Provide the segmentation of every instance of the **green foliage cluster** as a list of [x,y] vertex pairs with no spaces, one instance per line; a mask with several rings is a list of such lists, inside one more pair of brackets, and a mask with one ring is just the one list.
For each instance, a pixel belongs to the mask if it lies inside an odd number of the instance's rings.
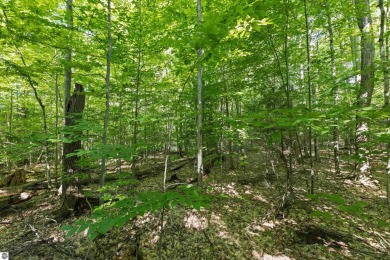
[[86,231],[87,236],[93,241],[99,234],[105,235],[112,227],[120,228],[137,216],[142,216],[146,213],[151,212],[156,212],[162,209],[174,208],[179,205],[191,207],[199,211],[202,208],[210,208],[211,197],[195,186],[189,185],[180,188],[178,191],[154,192],[139,193],[136,197],[132,198],[121,196],[114,199],[111,199],[102,205],[94,209],[92,215],[86,220],[81,219],[75,222],[73,226],[67,225],[62,225],[62,230],[66,231],[68,236]]
[[[307,197],[315,201],[319,205],[323,205],[323,202],[330,202],[336,204],[339,211],[344,213],[348,215],[354,216],[363,221],[371,224],[375,224],[379,227],[390,227],[390,221],[386,220],[376,216],[374,220],[367,207],[368,203],[360,200],[354,200],[352,203],[345,199],[339,194],[316,193],[318,194],[308,194]],[[332,221],[336,220],[340,221],[344,221],[341,215],[333,215],[327,211],[323,210],[316,210],[309,214],[310,216],[323,219],[326,221]]]

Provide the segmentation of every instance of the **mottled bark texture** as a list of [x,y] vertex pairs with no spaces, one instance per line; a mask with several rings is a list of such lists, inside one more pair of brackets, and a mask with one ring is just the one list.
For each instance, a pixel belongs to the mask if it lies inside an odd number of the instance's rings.
[[78,180],[79,166],[76,164],[80,156],[70,155],[83,148],[80,137],[82,136],[82,131],[77,128],[78,121],[82,118],[82,114],[85,106],[85,96],[82,84],[76,83],[73,94],[66,102],[65,107],[65,124],[63,150],[63,170],[62,189],[61,191],[63,199],[63,203],[59,215],[60,218],[66,218],[72,209],[73,210],[77,202],[78,198],[82,197],[80,194],[80,185]]
[[[370,7],[370,0],[356,0],[355,3],[358,25],[361,33],[361,69],[360,73],[361,77],[360,86],[357,97],[357,107],[362,108],[370,106],[374,87],[374,76],[375,68],[374,64],[375,54],[375,42],[372,30],[372,21]],[[367,121],[357,115],[356,122],[355,150],[359,159],[357,167],[358,169],[358,178],[370,175],[369,152],[367,147],[369,126]]]

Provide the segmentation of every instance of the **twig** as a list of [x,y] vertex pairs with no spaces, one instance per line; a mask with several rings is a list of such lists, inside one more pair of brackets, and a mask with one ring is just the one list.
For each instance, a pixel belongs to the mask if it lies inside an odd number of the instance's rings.
[[347,176],[340,184],[336,190],[336,194],[338,194],[340,189],[341,189],[341,187],[344,183],[347,178],[348,180],[348,177],[351,177],[353,173],[355,173],[357,166],[357,164],[355,164],[354,168],[352,170]]

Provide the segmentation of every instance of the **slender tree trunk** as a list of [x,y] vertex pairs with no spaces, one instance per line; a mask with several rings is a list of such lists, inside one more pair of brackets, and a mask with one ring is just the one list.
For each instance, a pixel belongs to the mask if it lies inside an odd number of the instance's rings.
[[172,126],[172,122],[168,119],[167,125],[168,124],[167,130],[168,134],[168,140],[166,145],[167,147],[165,162],[164,172],[163,183],[163,191],[165,192],[167,187],[166,184],[167,179],[168,167],[169,160],[171,148],[171,144]]
[[[288,0],[286,2],[285,16],[286,20],[285,25],[284,52],[285,74],[285,79],[286,77],[285,84],[286,92],[287,106],[288,110],[293,108],[293,104],[291,95],[290,76],[289,52],[289,47],[288,43],[290,23],[289,22],[290,18],[289,17],[289,8],[290,4]],[[289,149],[288,157],[289,163],[288,162],[287,181],[286,186],[287,194],[291,195],[293,190],[292,187],[292,175],[293,169],[292,165],[293,161],[293,129],[288,129],[288,135],[289,139],[288,143]]]
[[[11,145],[12,131],[13,113],[13,102],[14,104],[13,95],[13,91],[11,88],[10,93],[10,103],[8,121],[8,136],[7,140],[9,144],[10,145]],[[10,157],[7,151],[6,164],[8,173],[11,173],[12,168],[11,159],[11,155]],[[1,174],[0,176],[1,178]]]
[[[64,81],[64,111],[66,111],[66,104],[68,100],[70,97],[71,88],[72,76],[72,68],[70,64],[72,60],[72,50],[71,45],[72,41],[73,17],[73,0],[67,0],[66,3],[66,13],[65,18],[67,25],[68,33],[67,37],[67,41],[65,57]],[[66,116],[66,114],[63,115]]]
[[[335,59],[334,40],[333,27],[330,14],[329,8],[327,5],[328,12],[327,17],[328,21],[329,43],[330,52],[331,60],[331,71],[333,91],[334,105],[336,109],[338,106],[339,95],[338,86],[336,82],[336,68]],[[334,120],[333,135],[333,155],[336,175],[340,175],[340,170],[339,147],[339,133],[338,120],[337,116]]]
[[[72,68],[70,64],[72,57],[72,51],[71,47],[72,41],[73,17],[73,0],[66,0],[66,12],[65,17],[67,29],[68,29],[66,51],[65,55],[64,76],[64,93],[63,102],[64,100],[63,114],[65,119],[64,121],[64,125],[66,128],[66,119],[68,116],[67,105],[69,101],[70,97],[71,86],[72,78]],[[68,174],[67,164],[65,159],[67,155],[66,152],[66,145],[67,144],[63,143],[63,148],[62,157],[63,155],[62,164],[62,194],[66,200],[67,181],[66,178]],[[64,134],[65,139],[70,136]]]
[[[221,110],[221,114],[225,109],[225,115],[227,119],[229,120],[230,115],[229,110],[228,83],[225,76],[225,68],[223,68],[223,81],[225,82],[224,86],[224,90],[225,96],[223,100],[222,99]],[[228,134],[227,135],[227,141],[228,157],[229,169],[235,169],[234,164],[232,146],[232,142],[230,134]],[[229,131],[229,133],[231,133],[231,125],[228,121],[226,126]]]
[[[47,125],[46,108],[38,94],[37,88],[34,84],[33,80],[31,79],[30,75],[27,75],[26,77],[32,90],[33,90],[34,96],[39,105],[41,109],[43,126],[43,130],[45,137],[45,157],[46,173],[46,177],[48,182],[48,186],[50,189],[52,185],[51,182],[51,176],[49,158],[49,147]],[[18,53],[21,59],[24,66],[27,67],[24,57],[20,50],[16,47]]]
[[[59,137],[59,128],[58,130],[59,122],[59,89],[58,78],[58,74],[56,71],[55,78],[55,89],[56,93],[55,104],[55,132],[56,140],[57,140],[55,144],[55,182],[57,185],[58,177],[58,171],[59,159],[58,161],[59,155],[59,147],[58,143]],[[56,60],[57,62],[57,52],[55,52]]]
[[14,104],[13,95],[13,91],[11,88],[10,93],[10,105],[9,109],[8,124],[8,128],[9,136],[13,135],[12,134],[12,129],[13,113],[13,102]]
[[[387,145],[388,162],[387,167],[387,179],[388,177],[387,186],[387,195],[389,210],[390,208],[390,141]],[[389,100],[389,86],[386,86],[388,87],[384,89],[384,102],[387,109],[390,107]],[[386,46],[385,50],[386,58],[387,62],[389,59],[389,37],[386,33],[385,42],[386,40]],[[389,128],[390,126],[390,116],[387,120],[387,124]],[[386,28],[388,28],[388,18],[386,14]],[[387,14],[389,10],[389,9],[387,6]]]
[[[112,47],[111,24],[111,0],[107,0],[107,29],[108,43],[108,47],[106,59],[106,75],[105,80],[106,84],[105,107],[105,113],[104,122],[103,135],[102,139],[103,147],[106,147],[107,141],[107,135],[109,116],[109,112],[110,104],[109,106],[110,96],[110,84],[111,62]],[[106,153],[103,153],[102,159],[102,163],[100,181],[100,188],[104,187],[105,182],[106,166]],[[101,193],[99,201],[100,204],[104,203],[103,193],[102,195]]]
[[[310,113],[312,110],[312,97],[311,76],[310,71],[311,67],[310,46],[310,40],[308,16],[308,11],[307,0],[304,0],[305,17],[306,31],[306,43],[307,65],[307,74],[308,96],[308,108]],[[310,172],[310,193],[313,194],[314,192],[314,172],[313,168],[312,147],[312,127],[310,124],[309,127],[308,140],[309,146],[309,150]]]
[[384,36],[387,31],[386,23],[387,19],[387,14],[385,10],[383,0],[379,0],[379,7],[381,12],[380,21],[380,34],[379,38],[380,52],[381,61],[384,79],[384,106],[387,107],[389,106],[389,78],[388,59],[388,55],[386,52],[387,45],[387,41],[388,36],[386,34],[386,40]]
[[[315,133],[313,135],[313,142],[314,154],[314,158],[315,162],[319,162],[320,161],[319,140],[318,135],[319,134]],[[318,102],[317,98],[318,90],[318,84],[314,84],[316,85],[312,86],[312,105],[314,105],[314,110],[317,111],[318,111]],[[316,53],[319,58],[319,39],[317,39],[316,42]],[[317,78],[319,78],[320,72],[318,67],[317,70]]]
[[[361,34],[361,79],[360,86],[357,98],[357,105],[360,109],[371,105],[371,101],[374,87],[374,75],[375,69],[374,65],[375,53],[375,43],[371,28],[372,28],[372,22],[370,6],[370,0],[355,0],[358,24]],[[358,165],[358,178],[370,175],[369,150],[365,147],[368,141],[368,122],[364,119],[356,115],[356,120],[355,151],[360,159]]]
[[[41,98],[39,97],[37,89],[30,75],[23,72],[22,73],[22,74],[27,80],[32,90],[33,90],[34,96],[39,105],[41,109],[43,126],[43,130],[45,137],[45,157],[46,171],[46,175],[48,182],[48,187],[51,188],[51,177],[49,159],[48,160],[49,154],[49,145],[47,133],[47,128],[46,113],[45,106],[43,103]],[[22,53],[19,49],[15,42],[14,46],[21,60],[24,67],[27,67],[27,64]],[[9,23],[8,17],[5,9],[3,9],[3,13],[6,23]],[[12,130],[12,124],[11,126],[10,130],[11,128]]]
[[[198,182],[199,186],[203,186],[203,144],[202,137],[203,115],[203,101],[202,94],[203,90],[202,79],[202,65],[201,65],[203,54],[203,49],[199,48],[197,51],[198,63],[199,61],[197,80],[197,96],[198,94],[197,101],[197,168]],[[202,5],[201,0],[197,0],[197,4],[198,24],[200,25],[202,22]]]
[[[379,7],[381,12],[380,21],[380,33],[379,37],[380,53],[382,67],[384,80],[384,105],[385,109],[390,108],[389,101],[389,80],[388,59],[388,54],[386,50],[388,46],[387,45],[387,40],[388,36],[384,37],[387,30],[387,14],[385,10],[383,0],[379,0]],[[387,145],[387,152],[388,160],[386,170],[387,168],[387,196],[388,206],[390,209],[390,142]],[[387,120],[387,127],[390,127],[390,117]]]
[[[123,118],[122,120],[123,114],[123,103],[122,96],[122,92],[123,91],[119,92],[119,137],[118,135],[119,141],[118,140],[120,146],[122,146],[124,144],[123,139],[123,132],[125,132],[125,129],[123,129]],[[121,157],[118,159],[117,166],[119,170],[119,174],[123,173],[122,172],[122,157]]]
[[136,80],[135,99],[134,118],[134,122],[133,141],[132,139],[133,145],[133,149],[132,168],[131,166],[132,174],[132,178],[136,179],[136,166],[137,158],[136,151],[138,131],[138,127],[139,107],[139,92],[141,76],[141,69],[142,47],[142,1],[140,1],[139,4],[139,38],[138,47],[137,68],[137,76]]

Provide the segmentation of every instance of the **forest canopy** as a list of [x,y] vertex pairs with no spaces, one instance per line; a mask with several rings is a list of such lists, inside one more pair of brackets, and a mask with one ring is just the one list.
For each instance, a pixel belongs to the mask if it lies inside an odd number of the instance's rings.
[[[95,258],[112,258],[114,254],[99,255],[103,249],[98,243],[125,229],[135,248],[116,252],[116,256],[141,258],[139,249],[149,259],[159,258],[196,259],[191,255],[180,255],[174,240],[180,240],[172,225],[196,229],[201,259],[269,259],[266,253],[299,259],[310,259],[313,255],[301,255],[302,248],[291,246],[319,236],[313,243],[324,245],[332,250],[317,249],[314,255],[337,260],[339,256],[357,258],[365,257],[382,258],[389,251],[390,167],[389,44],[389,3],[385,0],[324,1],[292,0],[202,0],[191,1],[177,0],[0,0],[0,217],[5,219],[0,225],[1,234],[5,222],[15,230],[21,227],[7,220],[17,211],[24,212],[30,207],[43,210],[38,215],[54,220],[41,230],[56,230],[64,240],[58,240],[76,256],[73,244],[77,236],[85,237],[85,246],[97,248]],[[243,213],[236,227],[249,221],[246,234],[220,223],[220,218],[231,218],[246,208],[254,212]],[[342,225],[351,220],[349,229],[363,236],[362,240],[329,229],[333,220]],[[22,258],[26,250],[20,249],[1,239],[0,250]],[[247,249],[240,246],[242,237],[268,237]],[[282,230],[281,246],[267,244],[278,232]],[[242,200],[233,212],[226,205]],[[228,235],[230,228],[239,235],[237,241]],[[80,248],[78,258],[93,253]],[[159,242],[148,244],[153,233]],[[187,223],[175,223],[186,215]],[[188,224],[190,216],[200,222]],[[226,245],[229,249],[227,256],[221,253]],[[306,227],[303,232],[293,224]],[[49,202],[50,208],[39,207]]]

